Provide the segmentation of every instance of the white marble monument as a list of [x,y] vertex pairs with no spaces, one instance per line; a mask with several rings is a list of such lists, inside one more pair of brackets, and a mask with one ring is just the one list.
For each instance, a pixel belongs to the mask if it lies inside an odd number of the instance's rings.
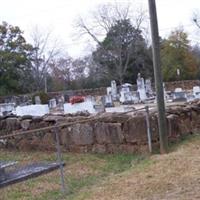
[[116,82],[117,81],[113,80],[111,82],[111,94],[114,101],[118,100],[117,99],[117,87]]
[[137,90],[139,94],[140,100],[143,101],[147,99],[146,91],[145,88],[144,79],[142,78],[140,73],[138,73],[137,84]]
[[153,96],[153,92],[151,83],[151,79],[146,79],[145,81],[145,85],[146,93],[148,97],[152,97]]

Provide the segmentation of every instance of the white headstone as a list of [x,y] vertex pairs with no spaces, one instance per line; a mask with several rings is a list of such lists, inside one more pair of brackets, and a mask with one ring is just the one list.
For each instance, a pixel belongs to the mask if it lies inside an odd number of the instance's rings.
[[193,94],[196,99],[199,99],[200,97],[200,87],[198,86],[194,86],[193,89]]
[[18,106],[16,107],[16,111],[15,111],[17,116],[31,115],[32,116],[42,116],[49,113],[49,109],[48,105],[30,105],[26,106]]
[[137,90],[139,93],[140,100],[142,100],[142,101],[147,99],[145,88],[144,80],[141,76],[139,72],[138,74],[137,83]]
[[58,100],[58,105],[61,110],[64,110],[64,103],[65,99],[63,95],[59,97]]
[[105,98],[104,106],[107,107],[112,107],[113,105],[112,95],[106,95]]
[[73,105],[70,103],[65,103],[64,106],[64,113],[66,114],[70,113],[73,114],[78,112],[82,112],[86,111],[90,113],[94,113],[96,112],[94,107],[94,103],[91,101],[85,101],[80,103],[74,104]]
[[113,100],[117,100],[117,87],[116,82],[117,81],[113,80],[111,82],[111,94],[113,98]]
[[112,93],[112,88],[111,87],[107,87],[107,95],[111,95]]
[[145,82],[146,94],[147,92],[148,96],[152,96],[153,94],[151,83],[151,80],[150,79],[146,79]]
[[173,101],[186,101],[187,100],[187,96],[185,91],[182,90],[182,88],[176,88],[173,94]]
[[182,92],[183,91],[182,88],[175,88],[175,92]]
[[56,100],[57,99],[50,99],[49,102],[49,108],[56,108],[57,105]]
[[5,104],[0,104],[0,116],[2,116],[6,113],[8,113],[14,111],[15,107],[15,104],[13,103],[3,103]]
[[128,92],[130,92],[130,88],[129,85],[125,84],[123,84],[121,90],[122,91],[125,93]]
[[41,101],[40,96],[35,96],[35,104],[38,104],[36,105],[41,104]]

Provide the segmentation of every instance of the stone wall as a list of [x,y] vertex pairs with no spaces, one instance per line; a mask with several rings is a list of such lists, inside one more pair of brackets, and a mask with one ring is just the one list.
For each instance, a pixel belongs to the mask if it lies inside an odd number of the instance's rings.
[[200,80],[185,80],[183,81],[179,81],[169,82],[165,82],[165,84],[166,90],[170,91],[174,91],[176,87],[177,88],[181,88],[185,90],[193,90],[191,89],[195,86],[200,86]]
[[[62,150],[73,152],[87,152],[110,153],[124,152],[129,153],[148,150],[147,144],[146,123],[144,113],[138,113],[134,116],[132,115],[115,113],[105,113],[96,117],[94,121],[81,124],[78,121],[88,119],[92,116],[75,116],[71,115],[65,116],[46,116],[42,118],[36,117],[26,116],[22,118],[15,117],[1,118],[0,123],[0,135],[5,135],[14,131],[29,130],[54,125],[56,120],[58,123],[69,122],[78,122],[72,126],[61,128],[59,132]],[[169,133],[168,137],[170,140],[177,140],[180,136],[200,131],[200,102],[198,102],[193,104],[167,109],[166,115]],[[1,146],[8,148],[15,148],[23,150],[55,150],[55,137],[52,130],[43,132],[41,131],[36,134],[20,136],[5,141],[1,141]],[[152,134],[152,141],[154,145],[158,144],[159,139],[158,135],[157,114],[153,111],[150,115],[151,128]]]

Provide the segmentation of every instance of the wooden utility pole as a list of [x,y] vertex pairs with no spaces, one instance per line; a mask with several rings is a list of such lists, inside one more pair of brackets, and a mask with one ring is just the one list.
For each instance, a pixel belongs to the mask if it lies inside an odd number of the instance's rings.
[[163,153],[167,153],[168,149],[167,127],[166,123],[165,112],[164,92],[163,91],[163,83],[161,67],[160,54],[160,46],[158,28],[156,5],[155,0],[148,0],[149,4],[150,23],[151,27],[152,46],[153,56],[154,75],[155,79],[156,96],[158,113],[158,120],[159,132],[160,148],[160,152]]

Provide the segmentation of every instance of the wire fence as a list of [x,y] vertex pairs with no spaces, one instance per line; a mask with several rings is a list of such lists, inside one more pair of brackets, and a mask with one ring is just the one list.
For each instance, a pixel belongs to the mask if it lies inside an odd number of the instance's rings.
[[[0,135],[0,140],[6,140],[12,139],[15,137],[26,135],[26,136],[29,135],[35,134],[42,131],[50,131],[46,133],[56,134],[55,135],[55,141],[57,157],[57,162],[59,163],[60,169],[61,188],[61,192],[66,193],[68,190],[65,183],[64,176],[63,163],[62,159],[60,142],[59,133],[60,133],[59,129],[62,128],[72,126],[78,123],[81,124],[90,122],[94,122],[103,119],[104,117],[97,116],[93,116],[91,117],[83,120],[79,120],[72,122],[60,123],[59,125],[57,121],[56,121],[55,125],[50,126],[31,130],[24,131],[20,131],[5,135],[1,136]],[[149,106],[145,106],[145,107],[137,109],[133,109],[125,112],[118,113],[119,117],[121,115],[143,111],[145,112],[146,120],[147,134],[149,151],[151,154],[152,150],[152,143],[151,134],[150,121],[149,110]],[[53,133],[52,131],[53,129]]]

